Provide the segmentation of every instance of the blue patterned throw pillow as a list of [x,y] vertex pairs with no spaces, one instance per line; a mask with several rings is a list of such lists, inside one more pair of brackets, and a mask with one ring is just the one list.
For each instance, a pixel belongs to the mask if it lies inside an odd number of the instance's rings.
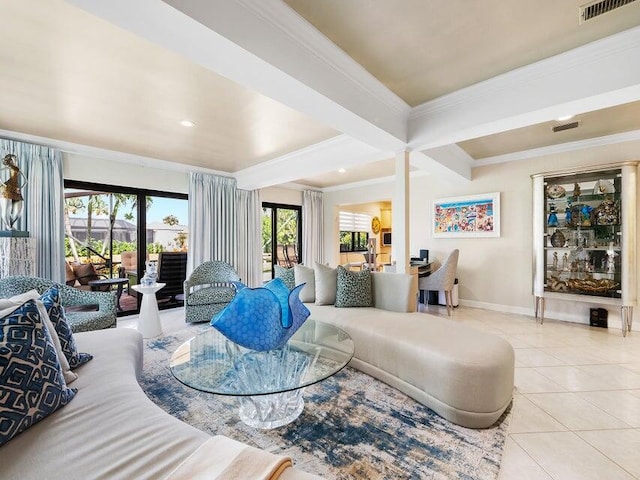
[[337,290],[336,294],[335,307],[369,307],[373,306],[372,293],[372,279],[370,270],[365,270],[353,272],[347,270],[341,266],[337,266]]
[[280,278],[288,289],[291,290],[295,287],[295,281],[294,268],[286,268],[279,265],[274,265],[275,278]]
[[63,306],[61,304],[59,292],[57,286],[52,286],[40,297],[54,326],[60,342],[62,350],[69,363],[70,368],[74,369],[90,361],[93,357],[91,354],[78,352],[76,344],[70,327],[66,319]]
[[0,446],[31,426],[65,405],[74,397],[76,390],[67,388],[54,346],[39,313],[36,301],[30,300],[12,313],[0,319]]

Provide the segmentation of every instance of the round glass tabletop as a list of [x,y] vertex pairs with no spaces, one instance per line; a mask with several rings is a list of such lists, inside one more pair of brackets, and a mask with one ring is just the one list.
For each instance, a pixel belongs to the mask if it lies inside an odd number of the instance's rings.
[[354,343],[346,332],[332,325],[308,319],[282,348],[263,352],[246,349],[229,340],[214,328],[205,330],[180,346],[171,357],[170,366],[172,373],[179,381],[192,388],[206,392],[224,395],[245,396],[270,395],[300,389],[326,379],[344,368],[354,355]]

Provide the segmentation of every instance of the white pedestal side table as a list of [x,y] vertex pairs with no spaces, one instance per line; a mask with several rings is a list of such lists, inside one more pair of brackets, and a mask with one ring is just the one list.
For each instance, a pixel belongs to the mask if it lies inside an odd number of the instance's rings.
[[158,336],[162,334],[162,329],[160,321],[159,312],[155,293],[167,285],[165,283],[157,283],[147,286],[138,284],[130,287],[143,295],[138,322],[138,331],[142,334],[144,338],[150,338]]

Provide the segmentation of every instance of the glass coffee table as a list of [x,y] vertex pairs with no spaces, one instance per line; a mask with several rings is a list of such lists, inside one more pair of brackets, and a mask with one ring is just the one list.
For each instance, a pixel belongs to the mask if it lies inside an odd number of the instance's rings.
[[239,397],[239,415],[243,422],[253,427],[265,429],[275,428],[290,423],[298,417],[304,408],[303,392],[305,387],[321,381],[335,374],[347,365],[354,353],[354,343],[347,333],[332,325],[308,319],[282,348],[262,352],[246,349],[229,340],[213,328],[205,330],[180,346],[171,357],[170,366],[172,374],[182,383],[194,389],[215,394]]

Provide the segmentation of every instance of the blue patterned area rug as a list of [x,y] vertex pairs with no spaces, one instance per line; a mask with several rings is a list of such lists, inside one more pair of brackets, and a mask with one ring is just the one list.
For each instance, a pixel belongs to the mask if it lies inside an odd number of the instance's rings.
[[347,368],[333,377],[305,390],[305,407],[299,418],[290,424],[273,430],[258,430],[245,425],[239,418],[236,398],[209,394],[190,389],[174,379],[169,368],[169,358],[179,345],[195,335],[203,326],[186,327],[160,338],[145,341],[145,357],[142,386],[149,397],[168,413],[197,428],[211,434],[221,434],[274,453],[289,455],[300,469],[330,479],[497,479],[510,416],[508,412],[491,428],[480,430],[467,429],[448,422],[417,402],[393,388],[354,369]]

